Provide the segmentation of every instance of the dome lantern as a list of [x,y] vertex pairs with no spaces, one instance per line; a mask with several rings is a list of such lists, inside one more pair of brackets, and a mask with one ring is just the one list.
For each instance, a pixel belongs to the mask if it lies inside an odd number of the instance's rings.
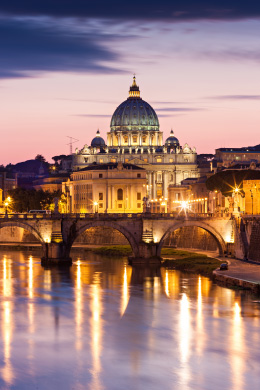
[[133,78],[133,82],[131,87],[130,88],[129,93],[129,97],[128,99],[132,98],[139,99],[140,97],[140,93],[139,86],[137,86],[136,82],[136,78],[134,74]]

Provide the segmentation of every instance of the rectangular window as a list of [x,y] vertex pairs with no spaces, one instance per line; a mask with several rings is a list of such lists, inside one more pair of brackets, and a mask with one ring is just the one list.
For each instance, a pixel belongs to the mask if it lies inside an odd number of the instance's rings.
[[141,193],[139,191],[137,194],[137,200],[141,200]]
[[99,203],[99,208],[103,208],[103,203]]
[[148,161],[147,158],[144,158],[144,162],[147,162]]
[[161,158],[157,158],[157,163],[163,162],[162,161],[162,159]]
[[172,163],[173,161],[172,157],[171,159],[170,157],[169,162]]
[[99,159],[99,163],[103,163],[105,161],[103,159]]
[[122,208],[122,204],[118,204],[118,208]]
[[99,200],[103,200],[103,193],[99,193]]
[[125,162],[126,164],[129,160],[127,157],[125,160]]
[[139,172],[137,175],[137,178],[141,178],[141,174]]
[[102,178],[103,176],[103,174],[101,173],[99,173],[99,178]]
[[137,203],[137,208],[141,208],[141,203]]
[[116,163],[116,159],[112,158],[111,161],[112,163]]
[[136,143],[137,141],[137,136],[133,136],[133,142]]

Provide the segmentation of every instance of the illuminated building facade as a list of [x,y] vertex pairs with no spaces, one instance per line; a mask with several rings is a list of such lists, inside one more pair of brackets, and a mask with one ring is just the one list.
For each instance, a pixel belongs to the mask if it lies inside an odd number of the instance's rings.
[[260,180],[244,180],[243,183],[243,189],[245,196],[244,200],[245,204],[245,213],[248,214],[260,214]]
[[186,143],[183,148],[171,130],[170,136],[163,143],[163,134],[160,130],[159,120],[155,111],[149,104],[140,97],[140,91],[134,76],[132,87],[131,85],[128,98],[117,107],[111,119],[110,130],[107,134],[107,142],[103,139],[98,131],[90,146],[86,145],[80,150],[77,149],[73,155],[72,170],[76,171],[84,169],[94,163],[99,164],[117,163],[132,164],[144,168],[146,173],[147,196],[150,201],[157,198],[163,197],[167,199],[168,193],[168,188],[170,184],[180,184],[183,179],[191,177],[198,177],[197,158],[197,154],[195,148],[191,149]]
[[0,172],[0,189],[2,189],[2,196],[4,200],[8,195],[8,192],[9,190],[17,188],[17,177],[16,173],[14,176],[12,173],[6,172]]
[[118,162],[120,163],[94,164],[89,166],[81,170],[71,174],[71,179],[63,183],[63,192],[67,194],[67,212],[80,213],[91,213],[95,212],[104,213],[137,213],[143,211],[143,199],[146,194],[146,171],[140,167],[130,164]]
[[217,163],[219,167],[229,167],[239,163],[245,163],[256,162],[254,163],[260,162],[260,145],[257,145],[252,147],[232,148],[222,148],[216,149],[216,157]]

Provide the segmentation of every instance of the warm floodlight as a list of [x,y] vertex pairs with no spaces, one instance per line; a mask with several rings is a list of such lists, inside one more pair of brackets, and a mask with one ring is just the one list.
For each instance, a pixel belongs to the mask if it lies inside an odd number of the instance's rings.
[[188,207],[188,202],[186,201],[182,201],[181,204],[181,208],[184,210],[188,209],[189,205]]

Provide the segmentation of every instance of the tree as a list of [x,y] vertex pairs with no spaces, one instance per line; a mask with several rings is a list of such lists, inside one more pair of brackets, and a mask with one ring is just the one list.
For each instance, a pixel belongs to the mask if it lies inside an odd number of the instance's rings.
[[55,162],[56,163],[62,159],[66,158],[67,156],[63,154],[62,155],[54,156],[52,158]]
[[247,169],[243,170],[235,170],[229,169],[231,170],[226,170],[219,172],[212,176],[207,179],[206,184],[207,189],[211,191],[215,191],[216,190],[221,191],[224,196],[231,196],[233,191],[237,186],[241,191],[243,188],[243,180],[253,180],[260,179],[260,171],[256,170]]
[[37,154],[35,158],[35,160],[38,160],[44,163],[46,163],[46,160],[43,155],[39,154]]
[[22,213],[23,212],[27,212],[31,210],[52,209],[53,207],[53,202],[55,197],[61,198],[61,190],[51,192],[47,191],[31,189],[26,189],[19,187],[8,191],[8,195],[12,198],[12,207],[13,211]]

